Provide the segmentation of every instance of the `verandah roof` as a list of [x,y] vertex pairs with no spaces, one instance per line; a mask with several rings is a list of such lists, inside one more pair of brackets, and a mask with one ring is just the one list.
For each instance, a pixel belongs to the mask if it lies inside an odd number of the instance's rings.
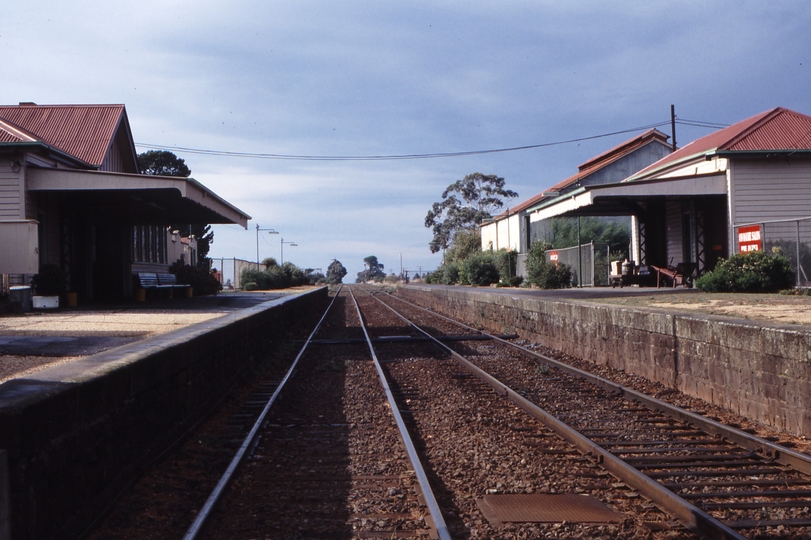
[[27,188],[34,192],[46,192],[80,196],[84,202],[106,205],[119,211],[123,209],[131,213],[137,213],[141,219],[164,223],[238,224],[245,228],[250,217],[192,178],[156,176],[66,169],[46,169],[30,168]]

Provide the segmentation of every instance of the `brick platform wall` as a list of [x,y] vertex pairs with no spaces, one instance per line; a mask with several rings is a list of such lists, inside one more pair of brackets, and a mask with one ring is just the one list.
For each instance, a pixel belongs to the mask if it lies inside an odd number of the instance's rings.
[[11,537],[17,539],[77,537],[124,486],[136,478],[140,468],[149,463],[205,415],[238,381],[245,378],[258,364],[275,362],[272,352],[290,326],[301,323],[313,310],[326,308],[327,288],[323,288],[304,294],[274,300],[180,330],[107,351],[0,385],[0,449],[7,449],[10,490]]
[[811,331],[721,317],[673,314],[659,310],[497,293],[485,289],[449,288],[410,285],[398,288],[398,296],[494,332],[515,332],[524,338],[577,357],[639,375],[728,409],[759,422],[799,435],[811,435]]

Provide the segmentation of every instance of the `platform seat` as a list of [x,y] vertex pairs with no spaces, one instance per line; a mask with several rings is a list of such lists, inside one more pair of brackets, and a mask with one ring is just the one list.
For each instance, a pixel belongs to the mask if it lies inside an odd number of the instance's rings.
[[174,290],[185,290],[190,288],[191,286],[187,284],[181,284],[177,282],[176,274],[168,273],[138,272],[134,274],[136,290],[142,288],[145,292],[141,300],[145,300],[147,291],[157,291],[160,298],[174,298]]
[[689,287],[693,287],[693,275],[697,267],[696,263],[679,263],[674,267],[656,267],[652,266],[655,270],[657,274],[657,288],[661,287],[662,278],[669,278],[672,287],[679,285]]

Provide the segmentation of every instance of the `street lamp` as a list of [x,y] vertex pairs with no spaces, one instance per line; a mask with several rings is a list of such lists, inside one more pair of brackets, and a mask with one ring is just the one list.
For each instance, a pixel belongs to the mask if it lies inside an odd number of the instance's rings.
[[266,231],[270,234],[279,234],[279,232],[272,229],[261,229],[258,223],[256,226],[256,256],[257,270],[260,264],[259,253],[259,231]]
[[293,247],[295,247],[298,245],[294,242],[289,242],[291,241],[285,242],[282,237],[281,240],[281,264],[285,263],[284,262],[283,253],[283,248],[284,244],[288,244]]

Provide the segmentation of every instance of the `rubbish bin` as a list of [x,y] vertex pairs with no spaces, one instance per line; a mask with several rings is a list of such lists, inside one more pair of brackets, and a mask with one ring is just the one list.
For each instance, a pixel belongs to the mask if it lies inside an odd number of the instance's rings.
[[13,304],[19,304],[21,312],[25,313],[31,311],[32,307],[32,295],[30,286],[15,286],[9,288],[10,299]]

